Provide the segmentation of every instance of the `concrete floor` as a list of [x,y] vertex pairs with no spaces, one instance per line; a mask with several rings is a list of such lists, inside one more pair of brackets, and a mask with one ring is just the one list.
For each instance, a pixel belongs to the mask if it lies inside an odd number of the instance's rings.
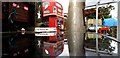
[[[64,49],[62,53],[57,57],[55,58],[61,58],[61,56],[65,56],[69,56],[69,52],[68,45],[67,43],[64,43]],[[86,51],[85,55],[88,56],[97,56],[96,52]],[[112,55],[106,54],[100,54],[100,56],[117,56],[117,54],[113,53]],[[63,58],[64,57],[62,57],[62,58]],[[68,58],[70,57],[67,57]],[[66,57],[65,57],[65,58],[66,58]]]

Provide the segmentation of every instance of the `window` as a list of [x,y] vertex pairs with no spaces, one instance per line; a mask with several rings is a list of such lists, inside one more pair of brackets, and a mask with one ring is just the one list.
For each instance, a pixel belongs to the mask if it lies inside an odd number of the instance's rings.
[[63,24],[62,18],[58,18],[58,24]]
[[62,10],[60,9],[58,9],[58,12],[62,12]]
[[56,13],[57,11],[56,6],[53,6],[53,12]]
[[44,13],[50,13],[50,10],[45,10]]
[[61,5],[57,3],[56,2],[56,6],[61,8]]
[[58,9],[58,14],[61,14],[62,12],[62,10],[60,9]]
[[48,6],[51,4],[48,2],[43,2],[43,7],[45,7],[45,9],[49,7]]

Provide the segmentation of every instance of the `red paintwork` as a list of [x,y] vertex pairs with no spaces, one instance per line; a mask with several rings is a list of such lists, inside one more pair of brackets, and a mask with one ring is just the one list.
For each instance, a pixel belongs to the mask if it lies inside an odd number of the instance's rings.
[[[46,17],[49,17],[47,19],[48,22],[49,22],[49,26],[51,28],[51,27],[54,27],[57,28],[57,34],[55,36],[49,36],[49,40],[48,40],[49,42],[57,42],[62,40],[64,40],[64,37],[63,36],[61,37],[62,38],[61,40],[58,40],[58,33],[61,33],[60,29],[58,28],[58,18],[62,18],[63,23],[61,25],[63,25],[64,26],[64,15],[63,15],[63,8],[62,5],[54,0],[43,0],[43,4],[44,2],[49,2],[49,6],[45,9],[45,7],[44,6],[42,7],[42,11],[43,11],[43,20],[46,19]],[[50,13],[44,13],[45,10],[50,10]],[[54,6],[56,7],[56,12],[53,12],[53,8]],[[61,13],[59,13],[59,10],[61,10]],[[56,5],[56,3],[57,3],[59,6]],[[58,10],[58,9],[60,9]],[[63,28],[64,29],[64,28]]]
[[[108,33],[109,29],[108,27],[103,27],[99,29],[100,34],[104,34]],[[105,31],[105,33],[101,32],[104,31]]]
[[[84,10],[84,15],[89,15],[96,12],[96,10]],[[98,14],[100,17],[100,9],[98,9]]]
[[[50,10],[50,13],[43,13],[43,16],[49,16],[49,15],[58,15],[58,14],[62,16],[63,15],[63,8],[61,4],[53,0],[43,0],[43,2],[45,1],[45,2],[49,2],[49,6],[45,9],[45,7],[42,7],[42,10],[44,12],[44,10]],[[56,10],[57,12],[55,13],[55,12],[53,12],[53,6],[55,6],[56,7]],[[61,13],[59,13],[59,11],[58,11],[59,8],[61,10]],[[56,4],[56,3],[61,6],[59,7]],[[50,1],[50,2],[49,1]]]
[[[42,56],[56,56],[60,55],[63,51],[64,47],[63,41],[59,41],[61,42],[52,43],[44,42],[43,45],[44,43],[43,51],[44,53],[43,52],[44,55]],[[45,50],[47,50],[49,54],[46,54]]]
[[[61,32],[59,28],[58,27],[57,19],[60,17],[55,16],[51,17],[53,16],[49,16],[49,27],[56,27],[57,29],[57,33],[59,33],[60,32],[61,34]],[[60,41],[60,40],[59,41],[57,36],[58,34],[55,36],[49,36],[49,41],[55,41],[53,42]],[[63,38],[61,40],[64,40],[64,37],[60,37]],[[64,21],[64,19],[62,17],[63,23]],[[62,24],[64,25],[64,23]]]

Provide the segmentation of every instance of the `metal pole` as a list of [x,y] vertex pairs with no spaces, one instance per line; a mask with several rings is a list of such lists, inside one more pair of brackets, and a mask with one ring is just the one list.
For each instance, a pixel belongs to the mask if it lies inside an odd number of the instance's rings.
[[99,52],[98,45],[98,29],[97,31],[98,25],[98,5],[99,1],[96,5],[96,51],[97,55],[99,55],[98,50]]
[[68,44],[70,56],[85,56],[84,50],[85,52],[84,47],[84,43],[83,45],[84,41],[84,33],[85,31],[83,17],[83,10],[85,6],[84,7],[85,2],[82,1],[81,3],[80,0],[70,0],[69,3],[68,18],[66,22],[66,37],[68,40]]
[[[104,5],[113,3],[117,3],[117,1],[112,1],[114,2],[110,2],[99,4],[98,5]],[[97,5],[90,5],[91,6],[86,6],[85,8],[93,7]]]
[[[119,42],[120,40],[120,0],[118,3],[118,23],[117,36]],[[120,44],[118,42],[118,54],[119,58],[120,58]]]

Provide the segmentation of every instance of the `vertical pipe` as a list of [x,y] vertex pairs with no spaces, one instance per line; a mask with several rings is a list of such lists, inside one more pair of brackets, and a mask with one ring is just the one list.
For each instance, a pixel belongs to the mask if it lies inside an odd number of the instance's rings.
[[84,50],[84,44],[83,46],[84,40],[84,34],[85,30],[84,26],[83,15],[84,4],[85,4],[83,1],[83,0],[82,1],[81,3],[81,0],[70,0],[69,3],[68,18],[66,21],[66,37],[68,40],[68,44],[70,56],[84,56],[85,55]]
[[[0,33],[0,57],[2,58],[2,33]],[[0,32],[2,32],[2,16],[0,16]],[[2,2],[0,2],[0,8],[1,6],[0,10],[0,14],[2,14],[2,7],[1,7],[2,5],[3,7]]]
[[98,56],[98,50],[99,52],[98,45],[98,28],[97,30],[98,26],[98,2],[96,5],[96,52]]
[[[120,0],[118,3],[118,22],[117,33],[117,37],[120,42]],[[119,58],[120,58],[120,43],[118,43],[118,54]]]

